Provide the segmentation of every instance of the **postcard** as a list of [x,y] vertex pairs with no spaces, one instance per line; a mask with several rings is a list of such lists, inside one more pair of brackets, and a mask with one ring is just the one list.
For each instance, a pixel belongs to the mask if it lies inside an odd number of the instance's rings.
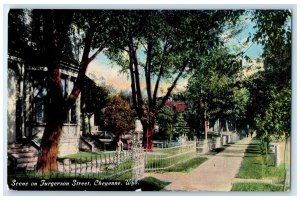
[[289,9],[151,9],[58,9],[10,8],[7,18],[8,43],[7,68],[7,184],[11,191],[110,191],[213,192],[217,191],[288,192],[291,188],[290,174],[291,162],[291,97],[292,23],[293,11]]

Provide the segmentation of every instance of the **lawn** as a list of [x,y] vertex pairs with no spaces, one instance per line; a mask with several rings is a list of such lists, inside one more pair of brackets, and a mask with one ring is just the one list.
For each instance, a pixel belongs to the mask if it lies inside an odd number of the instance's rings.
[[142,188],[142,191],[159,191],[163,189],[165,187],[171,183],[169,182],[162,181],[153,177],[145,177],[145,178],[139,181],[139,186],[141,190]]
[[154,151],[159,153],[173,155],[185,152],[191,150],[191,145],[189,145],[183,146],[185,145],[181,146],[166,148],[160,148],[158,147],[154,148]]
[[254,192],[252,191],[263,192],[279,191],[283,191],[284,186],[281,184],[277,184],[261,183],[255,182],[257,183],[237,183],[233,184],[231,192],[232,191],[245,191]]
[[114,154],[115,153],[111,151],[109,152],[80,152],[75,154],[67,155],[63,157],[58,158],[58,161],[63,161],[65,159],[69,159],[73,162],[79,163],[83,163],[98,160],[103,160],[101,159],[112,157]]
[[52,178],[61,179],[66,179],[70,178],[71,179],[75,178],[90,179],[92,178],[103,179],[124,180],[132,178],[132,174],[133,160],[129,159],[112,168],[108,168],[108,167],[104,165],[100,166],[104,170],[100,173],[93,173],[89,172],[85,173],[80,173],[79,169],[77,173],[71,172],[39,172],[33,171],[25,172],[21,172],[14,174],[10,175],[11,178],[24,178],[33,179],[31,178],[38,179],[54,179]]
[[197,167],[201,164],[207,160],[207,158],[205,157],[198,157],[194,154],[185,154],[187,155],[183,155],[173,158],[165,157],[147,158],[146,169],[146,171],[151,171],[151,169],[157,169],[154,171],[165,172],[188,172]]
[[166,168],[171,166],[177,163],[186,161],[191,159],[197,155],[195,153],[191,153],[185,152],[187,153],[175,155],[155,154],[150,154],[146,156],[146,171],[151,171],[151,169],[156,169],[161,168],[160,170],[164,170],[162,168]]
[[189,172],[194,169],[196,168],[208,159],[209,158],[203,157],[196,157],[192,159],[187,161],[188,162],[181,163],[173,166],[162,171],[173,172]]
[[259,141],[254,140],[249,146],[246,151],[240,170],[238,176],[238,178],[252,179],[257,179],[270,178],[274,179],[281,180],[283,181],[285,176],[285,170],[283,164],[278,167],[274,166],[275,156],[272,152],[267,156],[262,149],[259,143]]
[[240,169],[237,177],[247,179],[259,179],[257,180],[266,179],[272,179],[282,184],[275,184],[256,182],[247,183],[243,182],[233,184],[232,191],[266,191],[264,192],[271,191],[283,191],[283,184],[284,180],[285,176],[285,170],[283,164],[277,167],[275,165],[275,157],[274,153],[266,154],[264,148],[262,148],[258,140],[253,140],[246,150],[244,158]]

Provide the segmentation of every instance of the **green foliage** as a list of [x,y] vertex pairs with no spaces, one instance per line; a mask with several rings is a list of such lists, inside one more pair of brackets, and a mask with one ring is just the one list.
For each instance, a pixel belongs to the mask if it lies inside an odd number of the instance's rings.
[[102,159],[106,156],[106,157],[114,155],[113,154],[113,152],[79,152],[79,153],[68,155],[65,156],[61,158],[58,158],[58,161],[63,161],[65,159],[69,159],[72,161],[70,162],[82,163],[89,162]]
[[162,181],[156,178],[152,177],[147,177],[143,178],[143,179],[139,181],[139,184],[142,189],[142,191],[159,191],[163,189],[165,187],[170,184],[170,182]]
[[[125,11],[116,13],[115,17],[122,20],[123,24],[119,27],[123,37],[118,38],[119,41],[109,49],[106,53],[110,59],[122,67],[122,71],[128,74],[133,84],[131,84],[133,104],[142,123],[151,125],[151,121],[156,118],[160,110],[170,96],[178,81],[182,77],[188,76],[188,72],[193,72],[193,69],[198,67],[202,56],[211,56],[210,51],[222,44],[221,33],[224,31],[225,27],[235,23],[239,16],[244,11],[212,10],[153,10],[149,11],[141,10]],[[160,85],[162,81],[170,84],[165,95],[160,102],[157,98]],[[141,95],[141,80],[145,80],[146,90],[146,102]],[[225,58],[232,61],[231,56],[229,55]]]
[[82,105],[84,105],[84,111],[90,113],[94,113],[98,112],[103,108],[105,107],[109,100],[109,92],[107,87],[103,86],[97,86],[92,80],[87,77],[84,78],[83,85],[81,101]]
[[248,183],[234,183],[232,187],[231,191],[248,192],[272,192],[276,191],[279,192],[283,191],[284,187],[282,184],[276,184],[262,183],[256,182],[250,183],[250,182]]
[[189,80],[187,91],[187,95],[188,103],[190,107],[191,115],[195,115],[195,120],[201,123],[201,130],[204,131],[204,119],[208,119],[214,121],[218,119],[234,119],[236,120],[243,117],[239,112],[243,112],[247,103],[247,91],[239,88],[240,86],[239,75],[242,68],[240,55],[231,55],[226,48],[218,48],[211,51],[209,55],[201,57],[201,62],[195,69],[193,74]]
[[159,171],[162,171],[167,170],[174,165],[175,166],[188,161],[191,159],[195,158],[197,156],[195,152],[191,152],[191,146],[187,145],[185,146],[180,146],[168,148],[155,148],[153,153],[148,153],[146,156],[146,169],[159,168],[160,168]]
[[159,133],[156,133],[159,135],[155,135],[153,136],[158,138],[156,139],[172,139],[174,132],[174,126],[176,114],[173,109],[167,106],[164,106],[160,111],[158,114],[157,119],[157,121],[159,125]]
[[182,112],[181,111],[178,115],[176,124],[175,125],[175,130],[179,135],[183,135],[191,137],[192,137],[194,136],[190,135],[190,129],[185,119],[184,113]]
[[251,102],[248,111],[248,118],[253,120],[252,123],[257,129],[257,135],[267,142],[284,137],[289,137],[290,134],[291,114],[291,12],[288,10],[258,10],[254,12],[253,22],[254,20],[256,23],[257,32],[253,40],[264,45],[264,71],[258,73],[254,75],[249,79],[248,86],[251,96]]
[[[158,172],[159,171],[161,172],[168,171],[168,169],[174,166],[176,166],[188,161],[188,160],[193,159],[196,155],[192,153],[186,153],[188,152],[182,153],[182,151],[181,151],[174,154],[157,155],[153,154],[151,155],[147,155],[146,167],[146,171],[148,169],[156,168]],[[170,155],[174,155],[173,157]]]
[[[273,137],[268,139],[270,140],[279,139],[283,137],[289,137],[290,133],[290,128],[291,120],[290,116],[291,108],[291,91],[289,88],[285,88],[280,91],[272,90],[270,92],[270,102],[266,108],[263,117],[259,116],[256,117],[255,120],[258,131],[258,136],[264,138]],[[275,93],[275,91],[278,92],[279,93]]]
[[241,167],[238,174],[238,177],[242,178],[257,179],[270,178],[283,181],[285,177],[285,171],[284,166],[275,167],[274,164],[275,155],[274,154],[266,155],[263,147],[261,147],[260,142],[256,140],[254,140],[249,146],[246,151]]
[[196,168],[207,160],[209,159],[205,157],[196,157],[194,158],[189,160],[183,163],[181,163],[170,168],[168,168],[165,170],[163,171],[174,172],[189,172]]
[[236,87],[234,88],[233,89],[233,95],[232,102],[233,106],[231,109],[231,113],[234,118],[236,125],[237,129],[242,128],[246,126],[248,121],[246,113],[247,113],[247,108],[249,107],[250,101],[250,93],[248,89],[244,87]]
[[19,50],[21,50],[27,47],[27,41],[30,36],[30,28],[24,21],[26,13],[26,10],[14,9],[10,9],[9,13],[8,14],[8,49],[9,53],[12,53],[16,51],[20,51],[19,53],[26,53],[21,51]]

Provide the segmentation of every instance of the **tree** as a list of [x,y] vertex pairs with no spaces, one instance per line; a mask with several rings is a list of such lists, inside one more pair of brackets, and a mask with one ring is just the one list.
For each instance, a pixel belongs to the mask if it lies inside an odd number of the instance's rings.
[[[105,47],[105,40],[102,34],[104,29],[103,21],[107,18],[106,13],[102,12],[98,13],[88,12],[77,12],[73,15],[72,11],[58,10],[45,10],[40,12],[43,22],[43,41],[46,55],[49,55],[47,62],[47,66],[49,75],[48,84],[49,96],[51,99],[49,106],[49,111],[47,121],[40,148],[40,155],[38,161],[38,169],[45,171],[54,171],[57,169],[56,162],[59,141],[62,129],[64,119],[66,118],[66,115],[80,94],[82,82],[88,66]],[[83,48],[82,54],[79,66],[79,71],[72,91],[66,101],[62,95],[60,72],[57,62],[63,53],[62,47],[66,44],[64,38],[68,38],[70,29],[75,26],[76,30],[81,30],[83,34],[81,47]],[[92,50],[96,51],[91,55]],[[69,20],[62,20],[65,18]]]
[[233,96],[232,103],[233,105],[232,109],[232,113],[233,121],[235,121],[235,128],[238,130],[240,130],[248,125],[246,124],[249,123],[247,117],[247,109],[249,105],[250,101],[250,93],[244,85],[241,87],[237,87],[233,88]]
[[194,137],[191,135],[189,135],[190,131],[190,129],[186,120],[185,119],[184,113],[182,112],[181,111],[178,115],[176,124],[175,125],[175,130],[179,135],[179,136],[183,135],[185,136]]
[[133,129],[134,129],[134,115],[133,111],[132,111],[129,103],[121,98],[120,96],[114,96],[110,101],[105,109],[104,116],[105,114],[105,129],[114,133],[115,137],[114,141],[117,142],[119,141],[120,137],[123,133],[128,132]]
[[[237,18],[239,11],[235,12],[227,11],[172,11],[167,10],[163,11],[123,11],[116,18],[122,19],[124,24],[122,32],[123,36],[120,43],[114,49],[110,49],[108,56],[123,68],[123,71],[129,74],[131,81],[131,85],[133,104],[137,114],[142,123],[144,132],[143,137],[143,144],[146,149],[152,149],[153,145],[153,139],[154,127],[157,115],[162,108],[176,86],[180,78],[193,68],[200,55],[206,55],[210,49],[219,44],[219,37],[226,22],[233,21]],[[171,82],[164,96],[159,101],[158,96],[159,88],[162,80]],[[144,76],[145,84],[145,99],[142,93],[141,82],[141,76]]]
[[253,126],[257,129],[257,136],[264,140],[267,144],[274,139],[282,137],[288,138],[290,135],[290,128],[291,118],[290,114],[291,110],[291,12],[288,10],[270,10],[266,11],[262,10],[258,10],[253,13],[253,21],[256,23],[257,31],[253,40],[264,45],[264,70],[252,76],[248,83],[248,87],[251,95],[251,103],[248,109],[248,115],[252,122]]
[[164,106],[159,112],[157,117],[157,121],[159,126],[159,132],[153,136],[157,138],[155,139],[167,139],[172,140],[172,138],[174,134],[174,125],[176,121],[176,114],[173,109],[168,106]]
[[291,90],[287,88],[284,88],[278,93],[273,92],[275,91],[271,91],[270,97],[272,100],[265,110],[264,117],[265,118],[260,118],[262,117],[258,116],[255,118],[256,126],[260,132],[260,133],[257,135],[262,137],[264,141],[268,142],[268,143],[274,139],[279,139],[282,137],[288,137],[288,136],[290,132],[290,119],[291,101],[290,103]]
[[[15,49],[14,43],[22,44],[20,50],[24,56],[25,63],[35,66],[39,65],[46,66],[47,70],[47,79],[46,83],[48,92],[47,119],[40,147],[40,151],[38,161],[38,169],[45,172],[57,170],[57,162],[58,146],[64,121],[65,121],[68,112],[74,104],[81,91],[82,82],[88,66],[96,57],[111,41],[112,34],[114,27],[110,26],[112,22],[108,22],[110,11],[95,11],[53,10],[30,10],[26,16],[22,14],[22,10],[10,10],[9,21],[17,23],[10,23],[9,30],[9,35],[12,35],[9,49]],[[63,98],[62,90],[61,77],[59,64],[61,60],[74,60],[78,60],[79,71],[73,89],[67,99]],[[20,29],[27,28],[21,42],[17,41],[18,37],[14,36],[14,30]],[[18,23],[20,22],[27,26],[22,26]],[[18,35],[24,31],[19,31]],[[30,33],[27,37],[26,33]],[[114,37],[118,34],[114,33]]]
[[216,48],[210,52],[210,54],[201,58],[201,62],[194,70],[193,74],[189,80],[186,94],[188,101],[190,114],[189,115],[191,119],[195,120],[196,123],[195,128],[199,138],[204,131],[205,133],[205,124],[210,120],[214,121],[218,119],[223,119],[223,121],[233,118],[233,110],[235,110],[234,106],[237,106],[237,98],[233,95],[237,95],[236,90],[239,86],[239,75],[242,68],[240,55],[229,53],[226,48]]

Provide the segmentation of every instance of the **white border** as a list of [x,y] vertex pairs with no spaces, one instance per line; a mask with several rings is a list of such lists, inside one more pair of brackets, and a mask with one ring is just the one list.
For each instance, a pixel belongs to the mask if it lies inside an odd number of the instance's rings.
[[[130,199],[141,198],[157,198],[157,195],[168,196],[172,196],[172,198],[181,198],[184,196],[189,196],[189,198],[199,198],[194,195],[204,196],[209,199],[213,198],[232,199],[240,198],[241,194],[245,198],[256,198],[262,196],[259,198],[271,198],[273,199],[285,197],[284,198],[294,199],[298,196],[295,183],[298,179],[294,176],[299,166],[298,161],[296,156],[300,137],[296,137],[296,134],[299,129],[298,115],[299,111],[298,106],[298,96],[299,80],[297,80],[299,70],[297,70],[297,50],[298,44],[297,37],[299,33],[296,28],[299,24],[299,16],[296,11],[297,0],[274,0],[269,4],[264,4],[265,1],[257,0],[239,2],[232,0],[224,2],[220,0],[213,0],[201,2],[194,0],[186,0],[182,2],[171,2],[164,0],[158,0],[136,1],[130,0],[125,2],[120,0],[102,0],[99,6],[99,1],[93,0],[78,1],[72,0],[72,3],[77,3],[77,5],[73,4],[67,4],[69,1],[61,0],[46,1],[30,0],[26,1],[4,0],[1,6],[2,13],[1,17],[1,21],[3,29],[1,27],[1,42],[3,49],[3,54],[1,54],[1,58],[3,64],[1,68],[0,79],[3,80],[0,89],[1,96],[0,101],[0,110],[3,114],[0,118],[0,127],[4,127],[1,132],[5,138],[7,129],[6,108],[7,108],[6,87],[7,69],[5,68],[6,64],[7,47],[6,42],[7,36],[5,26],[7,26],[5,11],[8,7],[33,8],[75,8],[79,9],[84,8],[113,8],[118,9],[125,8],[139,9],[137,8],[150,9],[168,8],[173,9],[222,9],[231,8],[236,9],[243,8],[263,8],[268,9],[285,8],[289,4],[296,4],[291,8],[295,11],[293,15],[293,56],[292,79],[293,94],[292,103],[292,131],[293,135],[292,142],[292,186],[293,194],[283,193],[222,193],[208,192],[186,193],[178,192],[180,193],[168,192],[161,193],[145,192],[140,193],[108,192],[103,193],[95,192],[24,192],[11,192],[7,193],[3,181],[6,175],[0,170],[1,184],[1,193],[6,192],[6,195],[10,194],[18,196],[4,196],[5,199],[25,199],[31,195],[30,199],[48,198],[43,195],[58,195],[62,197],[71,195],[73,199],[82,199],[82,196],[90,196],[87,198],[96,198],[89,195],[103,195],[97,198],[107,198],[106,196],[115,195],[123,199],[123,196],[131,195]],[[6,158],[6,140],[2,140],[4,148],[0,148],[0,155]],[[5,161],[0,163],[1,169],[6,169],[6,159],[2,159]],[[143,5],[139,5],[136,3],[143,3]],[[143,196],[138,198],[137,194]],[[41,194],[43,197],[36,196]],[[297,195],[295,196],[286,196],[288,195]],[[299,172],[296,176],[299,177]],[[11,4],[9,5],[2,5],[4,4]],[[236,3],[240,3],[238,6]]]

